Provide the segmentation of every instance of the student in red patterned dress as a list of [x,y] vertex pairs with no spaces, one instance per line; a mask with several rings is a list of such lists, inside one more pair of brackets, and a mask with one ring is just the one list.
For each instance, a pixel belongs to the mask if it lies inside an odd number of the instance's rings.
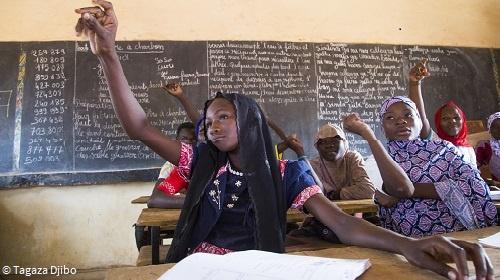
[[[178,193],[188,187],[189,180],[180,173],[178,168],[169,162],[168,161],[162,166],[159,177],[147,204],[148,208],[181,208],[184,202],[185,196]],[[195,143],[195,127],[193,123],[189,122],[184,122],[177,129],[176,140],[191,145]]]

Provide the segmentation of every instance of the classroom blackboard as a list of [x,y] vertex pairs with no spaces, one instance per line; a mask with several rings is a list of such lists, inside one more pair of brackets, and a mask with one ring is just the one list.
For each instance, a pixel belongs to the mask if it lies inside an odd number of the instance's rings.
[[[451,99],[463,107],[469,119],[485,119],[491,112],[498,111],[499,103],[498,83],[499,49],[458,48],[423,46],[255,41],[205,41],[187,42],[165,41],[126,41],[117,43],[117,51],[132,90],[154,125],[172,137],[178,125],[188,119],[175,99],[164,93],[161,86],[168,82],[178,82],[182,84],[189,99],[201,110],[205,101],[217,92],[238,92],[252,97],[260,103],[269,116],[288,134],[296,133],[302,141],[308,155],[315,156],[314,139],[318,127],[328,122],[339,123],[345,115],[355,111],[371,125],[380,139],[384,139],[376,115],[384,98],[395,95],[407,95],[407,73],[412,65],[424,58],[428,58],[431,77],[424,80],[422,88],[429,118],[439,106]],[[155,179],[163,160],[138,141],[129,140],[121,128],[112,108],[103,71],[87,42],[66,41],[62,42],[20,42],[0,43],[0,163],[0,186],[89,184],[128,181],[150,181]],[[371,155],[367,143],[355,135],[348,134],[351,148],[366,156]]]

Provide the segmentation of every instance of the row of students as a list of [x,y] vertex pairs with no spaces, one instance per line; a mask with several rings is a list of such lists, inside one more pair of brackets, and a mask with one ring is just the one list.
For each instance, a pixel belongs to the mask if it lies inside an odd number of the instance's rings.
[[[404,255],[411,263],[434,271],[451,279],[464,278],[468,275],[467,257],[473,260],[477,277],[493,279],[494,273],[492,265],[483,249],[478,244],[436,236],[419,239],[410,238],[372,225],[362,220],[345,214],[325,197],[313,178],[309,166],[302,161],[276,161],[265,116],[258,105],[253,99],[237,94],[220,94],[205,103],[203,118],[204,128],[202,132],[208,141],[194,146],[169,138],[149,123],[145,114],[129,87],[115,49],[115,37],[117,29],[117,20],[111,3],[101,0],[94,0],[100,7],[81,8],[75,11],[81,15],[75,30],[85,33],[89,38],[92,50],[97,56],[104,70],[115,111],[124,129],[131,139],[140,140],[161,156],[178,167],[179,172],[190,179],[188,190],[172,244],[167,257],[167,262],[177,262],[189,254],[200,251],[205,252],[224,253],[236,250],[257,249],[283,253],[286,211],[290,207],[305,209],[337,234],[342,243],[385,250]],[[417,146],[421,123],[415,108],[411,103],[390,99],[384,103],[385,110],[381,112],[384,129],[389,138],[395,141],[389,155],[369,127],[355,115],[348,116],[343,123],[347,130],[360,135],[367,140],[378,164],[387,192],[401,199],[418,195],[420,187],[435,193],[437,182],[417,179],[418,186],[413,183],[403,168],[414,154],[400,154],[398,148],[406,140]],[[487,200],[475,199],[472,211],[480,212],[488,205]],[[476,226],[486,226],[489,222],[488,215],[484,210]],[[444,148],[453,159],[458,159],[453,148],[441,143],[440,148]],[[456,264],[456,268],[447,265],[446,260],[451,260]],[[434,146],[427,145],[430,152]],[[409,170],[411,179],[416,179]],[[466,173],[474,177],[473,171]]]

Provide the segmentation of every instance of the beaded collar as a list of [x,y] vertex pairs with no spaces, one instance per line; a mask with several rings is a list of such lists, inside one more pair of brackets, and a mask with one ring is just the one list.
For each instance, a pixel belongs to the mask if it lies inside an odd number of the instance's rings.
[[241,172],[237,171],[232,168],[231,169],[231,165],[228,161],[228,169],[231,174],[242,177],[244,175],[243,172]]

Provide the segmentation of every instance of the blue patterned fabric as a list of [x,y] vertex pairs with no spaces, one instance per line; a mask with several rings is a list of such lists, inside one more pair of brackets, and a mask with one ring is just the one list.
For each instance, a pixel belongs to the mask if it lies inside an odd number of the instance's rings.
[[390,209],[380,205],[379,209],[382,225],[386,228],[407,236],[417,237],[469,229],[480,228],[496,224],[497,211],[489,196],[489,188],[481,178],[478,170],[463,161],[463,157],[451,143],[441,140],[425,140],[418,139],[403,141],[389,141],[388,150],[390,155],[403,169],[413,183],[433,183],[440,199],[428,199],[414,198],[402,199]]

